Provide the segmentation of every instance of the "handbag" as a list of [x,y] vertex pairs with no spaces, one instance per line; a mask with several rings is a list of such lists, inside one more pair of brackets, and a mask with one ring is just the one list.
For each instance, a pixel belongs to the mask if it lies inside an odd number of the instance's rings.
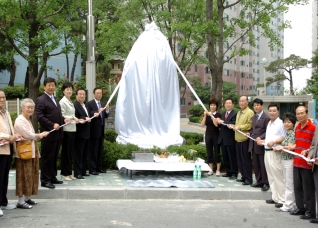
[[17,142],[17,149],[20,159],[24,160],[28,160],[32,159],[32,140],[28,141],[25,141]]

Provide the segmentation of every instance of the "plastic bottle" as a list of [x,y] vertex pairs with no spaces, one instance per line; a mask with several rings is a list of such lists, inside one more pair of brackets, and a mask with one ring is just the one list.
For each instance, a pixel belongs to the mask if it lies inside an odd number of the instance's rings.
[[201,170],[201,165],[198,165],[197,172],[197,179],[200,180],[201,178],[201,173],[202,175]]
[[193,178],[195,181],[198,177],[198,174],[197,165],[194,166],[193,174]]

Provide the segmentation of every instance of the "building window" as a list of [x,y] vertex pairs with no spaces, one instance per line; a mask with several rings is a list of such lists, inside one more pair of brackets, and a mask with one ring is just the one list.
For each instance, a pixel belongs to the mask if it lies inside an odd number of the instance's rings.
[[249,62],[249,67],[252,67],[252,62]]
[[191,106],[193,104],[190,102],[188,102],[188,106]]
[[196,64],[195,66],[194,69],[195,67],[195,72],[197,72],[198,68]]
[[180,100],[180,104],[183,105],[185,105],[185,98],[181,98]]
[[252,90],[252,86],[249,86],[249,90]]
[[245,76],[245,74],[243,73],[241,73],[241,78],[244,78]]
[[209,68],[207,66],[205,69],[205,73],[208,74],[209,72]]
[[253,74],[249,74],[249,79],[253,79]]
[[224,74],[225,76],[229,76],[229,70],[224,70]]
[[182,47],[182,46],[179,42],[178,44],[178,51],[181,51]]
[[240,61],[241,66],[244,66],[245,65],[245,61],[243,60]]
[[205,52],[205,56],[208,60],[209,56],[208,51]]

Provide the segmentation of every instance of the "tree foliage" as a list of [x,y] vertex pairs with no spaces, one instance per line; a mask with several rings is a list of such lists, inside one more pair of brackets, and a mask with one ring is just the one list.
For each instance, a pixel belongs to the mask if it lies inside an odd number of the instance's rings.
[[[30,0],[22,1],[2,0],[0,3],[0,33],[5,37],[16,52],[28,62],[28,73],[25,81],[25,85],[27,93],[26,96],[31,98],[34,100],[38,97],[40,82],[44,71],[48,68],[47,63],[48,59],[52,56],[58,55],[62,53],[66,53],[71,47],[69,45],[63,47],[62,43],[64,34],[69,32],[71,28],[68,24],[69,20],[69,16],[63,13],[67,8],[69,14],[73,15],[76,8],[71,8],[80,1],[64,0]],[[36,117],[34,118],[33,125],[37,131]]]
[[[207,42],[209,58],[209,66],[211,71],[212,81],[212,86],[211,95],[220,98],[222,93],[223,83],[223,70],[224,64],[228,62],[236,56],[243,56],[250,53],[250,48],[256,46],[256,41],[262,36],[269,39],[268,45],[272,49],[276,46],[282,46],[281,40],[278,36],[277,32],[271,25],[271,18],[274,18],[288,11],[288,6],[292,4],[307,4],[309,0],[239,0],[233,1],[215,0],[217,1],[206,0],[206,17],[208,24],[206,31]],[[226,10],[230,10],[232,6],[235,8],[238,16],[229,19],[226,15]],[[278,28],[279,31],[284,29],[290,27],[289,21],[284,21]],[[253,30],[256,26],[262,29],[262,33],[254,33]],[[227,47],[224,43],[228,43]]]
[[[298,70],[302,68],[306,68],[310,62],[309,60],[300,57],[293,54],[290,55],[290,56],[284,59],[279,59],[270,63],[267,67],[265,67],[266,71],[273,73],[276,73],[273,77],[269,77],[265,80],[267,80],[267,84],[270,84],[274,82],[281,82],[285,80],[289,80],[290,87],[289,91],[290,95],[295,95],[295,93],[293,85],[293,80],[292,71],[294,70]],[[279,70],[283,70],[288,73],[287,77],[286,75],[281,73],[277,73]]]
[[315,55],[312,58],[312,67],[314,67],[314,70],[310,79],[307,79],[307,84],[305,88],[300,92],[303,94],[313,94],[313,98],[317,100],[318,100],[318,67],[317,69],[318,63],[318,49],[316,49],[313,54]]

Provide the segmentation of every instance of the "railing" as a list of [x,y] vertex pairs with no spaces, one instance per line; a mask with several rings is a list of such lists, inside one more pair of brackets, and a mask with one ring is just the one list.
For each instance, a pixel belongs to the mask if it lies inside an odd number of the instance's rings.
[[6,101],[6,105],[5,105],[7,110],[11,113],[12,112],[16,112],[19,116],[20,112],[20,99],[18,98],[15,100],[8,100]]

